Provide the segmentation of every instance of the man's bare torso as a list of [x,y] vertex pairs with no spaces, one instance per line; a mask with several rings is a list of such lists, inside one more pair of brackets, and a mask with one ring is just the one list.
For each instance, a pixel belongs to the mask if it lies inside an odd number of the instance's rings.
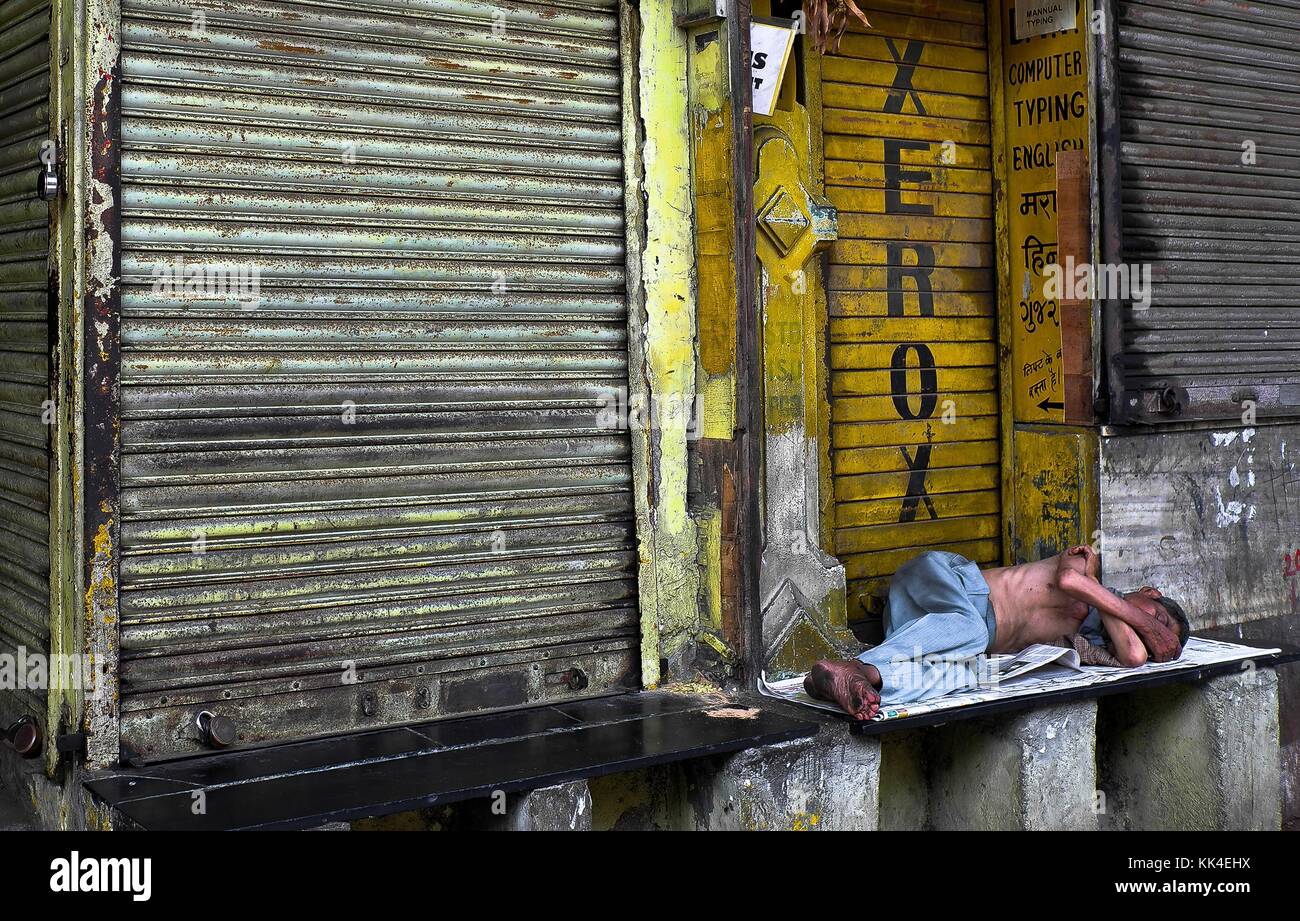
[[1088,612],[1088,605],[1064,592],[1059,584],[1059,556],[1009,567],[989,569],[982,572],[990,587],[990,599],[995,613],[997,628],[994,644],[989,651],[993,653],[1015,653],[1034,643],[1051,644],[1077,633]]

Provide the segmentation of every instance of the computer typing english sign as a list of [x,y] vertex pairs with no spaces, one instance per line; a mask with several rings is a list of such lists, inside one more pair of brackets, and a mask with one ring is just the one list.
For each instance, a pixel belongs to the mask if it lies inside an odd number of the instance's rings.
[[[1062,323],[1062,297],[1046,288],[1051,266],[1057,265],[1060,247],[1074,245],[1060,234],[1077,216],[1077,211],[1061,212],[1069,203],[1058,183],[1057,159],[1070,155],[1087,155],[1089,137],[1087,31],[1078,21],[1076,0],[1004,0],[1003,88],[1007,219],[1008,302],[1012,315],[1012,390],[1014,415],[1017,422],[1065,421],[1067,370],[1090,364],[1081,351],[1087,329],[1065,341]],[[1048,7],[1058,2],[1069,5],[1071,28],[1025,38],[1019,32],[1026,7]],[[1009,35],[1014,25],[1018,36]]]

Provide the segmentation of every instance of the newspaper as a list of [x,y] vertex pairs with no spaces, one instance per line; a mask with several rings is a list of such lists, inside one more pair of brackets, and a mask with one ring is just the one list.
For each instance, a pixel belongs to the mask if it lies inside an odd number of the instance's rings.
[[[959,688],[942,696],[898,706],[883,705],[872,721],[881,721],[958,708],[977,703],[1112,682],[1135,676],[1167,671],[1187,670],[1218,663],[1249,660],[1279,652],[1278,648],[1257,648],[1191,636],[1178,660],[1165,663],[1149,663],[1135,668],[1083,666],[1075,649],[1034,644],[1014,656],[1002,655],[985,657],[977,686]],[[843,715],[838,705],[813,698],[803,690],[804,675],[770,682],[763,673],[758,688],[763,695]]]
[[1038,644],[1032,644],[1016,655],[996,655],[986,657],[989,664],[988,670],[996,681],[1004,682],[1018,678],[1032,671],[1040,670],[1049,665],[1068,668],[1076,672],[1083,668],[1079,655],[1073,648]]

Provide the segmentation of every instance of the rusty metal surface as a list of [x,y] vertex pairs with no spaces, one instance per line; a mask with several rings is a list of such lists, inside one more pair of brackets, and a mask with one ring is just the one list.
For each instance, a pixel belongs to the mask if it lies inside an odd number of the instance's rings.
[[[45,655],[49,649],[49,405],[49,207],[34,194],[42,142],[49,138],[50,9],[48,0],[6,0],[0,4],[0,655]],[[0,719],[6,722],[27,712],[44,722],[46,715],[45,690],[27,688],[25,679],[19,688],[0,693]]]
[[1300,234],[1300,10],[1291,5],[1180,0],[1117,4],[1116,48],[1124,261],[1151,266],[1153,287],[1149,310],[1122,306],[1122,418],[1155,421],[1174,417],[1161,409],[1157,394],[1171,387],[1183,405],[1180,418],[1236,418],[1243,413],[1243,401],[1255,401],[1260,415],[1292,415],[1300,405],[1300,273],[1294,258]]
[[[143,759],[195,751],[194,715],[205,706],[233,718],[245,744],[604,692],[636,681],[638,643],[629,438],[601,412],[628,382],[617,2],[534,4],[410,0],[395,5],[130,1],[123,3],[122,186],[122,660],[124,748]],[[209,284],[169,288],[179,269]]]
[[91,3],[87,9],[88,64],[84,78],[84,115],[88,140],[85,182],[79,198],[83,203],[84,280],[81,291],[83,398],[81,442],[84,574],[83,629],[85,648],[93,663],[95,693],[86,695],[82,721],[87,733],[87,763],[98,766],[116,763],[120,752],[120,488],[121,429],[120,420],[122,261],[121,236],[121,120],[120,15],[114,0]]
[[[1118,67],[1115,30],[1114,0],[1097,0],[1097,9],[1103,17],[1103,25],[1094,38],[1096,70],[1096,106],[1095,159],[1096,163],[1099,225],[1098,251],[1102,263],[1116,265],[1123,261],[1123,213],[1120,159],[1121,136],[1120,132]],[[1100,376],[1098,392],[1105,394],[1105,412],[1108,420],[1117,423],[1127,418],[1123,395],[1123,345],[1124,319],[1123,304],[1116,294],[1108,293],[1100,297],[1102,361],[1099,365]]]
[[[735,392],[737,424],[737,453],[734,514],[736,539],[739,546],[739,572],[736,579],[738,616],[742,626],[734,638],[750,676],[761,667],[762,596],[759,587],[759,549],[763,543],[761,479],[763,458],[763,371],[761,366],[762,344],[758,306],[757,259],[737,258],[735,283],[737,316],[736,365],[738,369]],[[752,173],[753,145],[752,83],[739,75],[747,73],[751,55],[750,42],[751,0],[728,0],[726,28],[729,72],[732,76],[732,182],[734,190],[734,251],[739,254],[756,253]]]

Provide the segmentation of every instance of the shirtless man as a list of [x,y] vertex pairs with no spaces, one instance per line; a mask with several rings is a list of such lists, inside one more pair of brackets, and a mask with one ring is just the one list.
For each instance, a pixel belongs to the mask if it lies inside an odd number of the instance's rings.
[[1100,559],[1090,546],[1078,546],[1045,560],[982,571],[972,562],[952,553],[929,551],[901,566],[891,583],[885,615],[886,640],[854,659],[818,661],[805,680],[805,689],[814,697],[836,703],[856,719],[871,719],[882,704],[902,704],[940,695],[971,683],[973,665],[981,654],[1015,653],[1034,643],[1058,644],[1079,634],[1098,646],[1104,642],[1120,665],[1132,667],[1149,661],[1164,662],[1179,658],[1190,627],[1180,607],[1152,587],[1122,595],[1100,584]]

